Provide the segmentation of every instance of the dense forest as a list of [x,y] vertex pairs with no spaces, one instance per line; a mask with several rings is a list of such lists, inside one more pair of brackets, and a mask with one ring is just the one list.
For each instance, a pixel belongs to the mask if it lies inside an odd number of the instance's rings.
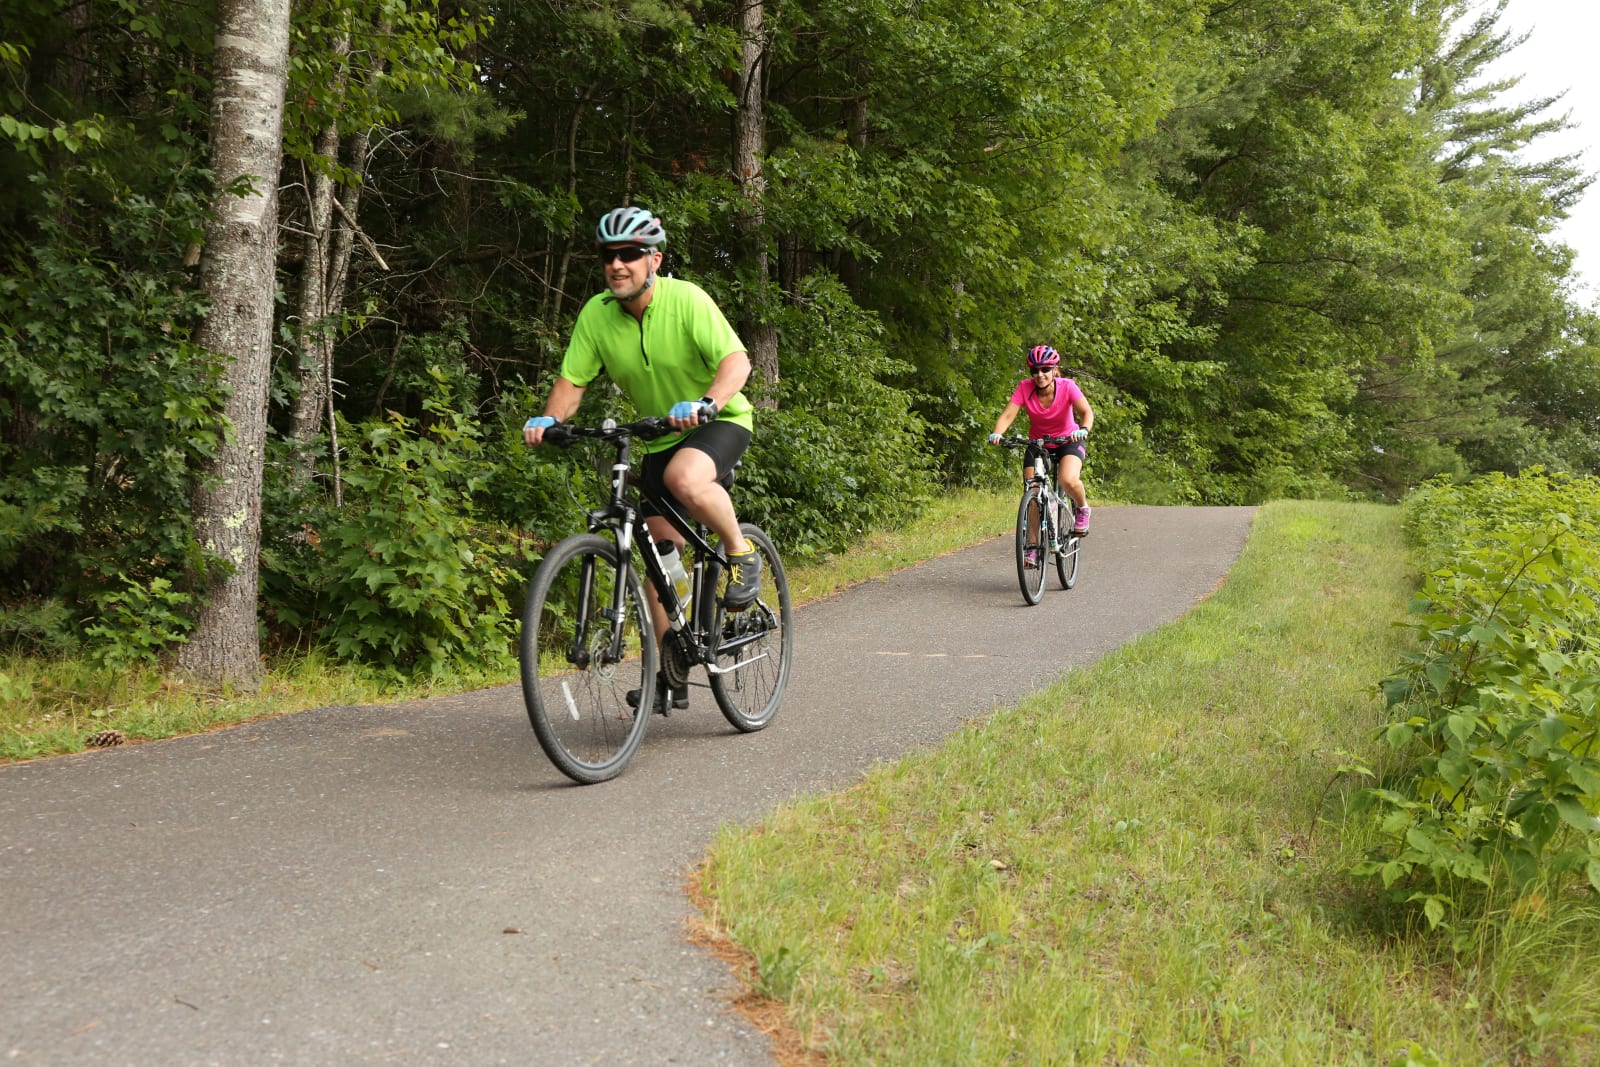
[[[592,472],[572,458],[524,451],[516,430],[541,404],[579,305],[602,285],[590,235],[606,208],[642,203],[666,220],[668,272],[700,282],[730,313],[756,364],[757,436],[741,478],[740,509],[796,556],[826,552],[912,512],[941,487],[997,478],[1004,462],[982,443],[1032,343],[1054,344],[1098,412],[1087,472],[1092,495],[1148,503],[1251,503],[1288,496],[1393,499],[1426,478],[1533,468],[1600,473],[1600,316],[1575,298],[1572,256],[1553,229],[1590,182],[1581,160],[1542,155],[1538,138],[1566,122],[1559,99],[1507,104],[1517,41],[1482,0],[746,0],[221,0],[6,0],[0,57],[0,647],[125,662],[162,660],[204,681],[249,681],[263,655],[313,645],[386,671],[431,672],[508,657],[518,588],[544,544],[576,527]],[[593,415],[622,401],[593,389]]]

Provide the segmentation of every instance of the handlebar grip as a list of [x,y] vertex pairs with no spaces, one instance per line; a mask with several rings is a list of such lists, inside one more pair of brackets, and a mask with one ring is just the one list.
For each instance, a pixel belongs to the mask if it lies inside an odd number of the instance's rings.
[[543,437],[543,442],[562,447],[570,446],[576,439],[576,435],[568,428],[558,423],[546,428]]
[[657,416],[651,416],[640,419],[635,425],[638,436],[647,439],[652,439],[674,432],[666,418]]

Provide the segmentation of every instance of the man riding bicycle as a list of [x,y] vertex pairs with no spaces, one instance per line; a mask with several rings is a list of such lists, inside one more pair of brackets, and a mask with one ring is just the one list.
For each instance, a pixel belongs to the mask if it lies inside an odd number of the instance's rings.
[[1055,456],[1058,485],[1074,505],[1072,533],[1080,536],[1089,532],[1090,510],[1080,472],[1086,457],[1086,440],[1095,420],[1093,410],[1082,391],[1072,379],[1059,377],[1060,354],[1050,345],[1038,345],[1031,349],[1027,358],[1028,377],[1019,382],[988,438],[990,444],[997,445],[1020,411],[1026,410],[1029,418],[1029,438],[1035,440],[1046,437],[1063,436],[1071,438],[1067,443],[1038,443],[1030,445],[1024,456],[1024,480],[1032,478],[1036,461],[1048,452]]
[[[615,208],[600,219],[594,236],[608,291],[594,295],[581,310],[543,414],[526,420],[523,437],[528,447],[543,443],[545,430],[576,413],[587,387],[603,370],[645,416],[664,416],[676,433],[643,444],[642,480],[647,494],[668,499],[719,537],[730,566],[724,602],[730,609],[748,606],[760,591],[760,557],[742,535],[730,495],[733,469],[752,440],[753,406],[741,391],[752,370],[745,346],[711,297],[692,282],[657,275],[666,236],[661,220],[640,207]],[[686,536],[646,501],[646,519],[653,539],[683,547]],[[647,590],[657,634],[666,634],[670,622],[652,587]],[[672,688],[671,707],[688,707],[687,685]],[[658,681],[656,711],[664,712],[669,687],[664,675]]]

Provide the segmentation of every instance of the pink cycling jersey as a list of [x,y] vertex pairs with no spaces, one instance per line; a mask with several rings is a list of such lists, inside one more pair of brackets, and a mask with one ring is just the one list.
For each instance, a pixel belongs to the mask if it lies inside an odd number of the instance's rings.
[[1054,401],[1048,408],[1041,403],[1038,390],[1031,378],[1020,381],[1009,401],[1028,413],[1029,420],[1029,439],[1070,434],[1078,428],[1075,418],[1074,403],[1085,396],[1073,380],[1057,377]]

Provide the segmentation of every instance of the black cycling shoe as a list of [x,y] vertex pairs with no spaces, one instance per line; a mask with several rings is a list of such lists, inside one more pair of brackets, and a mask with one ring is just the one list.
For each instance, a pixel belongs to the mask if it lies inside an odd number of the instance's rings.
[[753,547],[744,554],[728,554],[729,580],[722,602],[730,609],[739,610],[749,606],[757,597],[760,591],[761,563],[759,552]]
[[[688,684],[672,687],[663,673],[658,673],[653,712],[665,716],[669,716],[668,693],[671,690],[670,709],[687,709],[689,701]],[[625,694],[625,700],[630,707],[636,710],[639,706],[641,695],[641,689],[632,689]]]

